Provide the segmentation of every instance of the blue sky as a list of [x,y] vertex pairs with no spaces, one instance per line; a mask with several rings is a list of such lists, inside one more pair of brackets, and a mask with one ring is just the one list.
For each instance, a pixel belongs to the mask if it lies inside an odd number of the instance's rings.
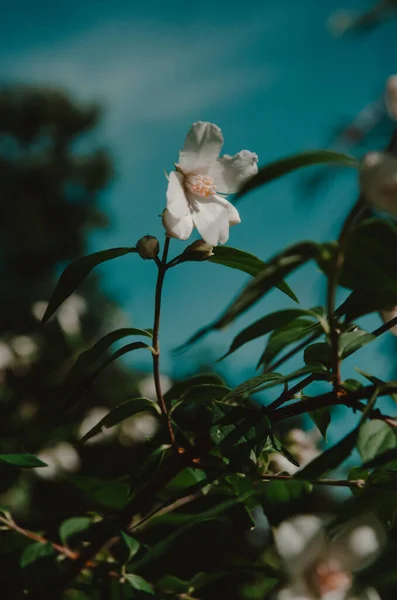
[[[200,3],[85,0],[62,2],[21,0],[9,4],[0,25],[0,71],[2,80],[60,84],[80,99],[101,101],[106,112],[94,141],[111,149],[116,165],[117,178],[102,199],[113,226],[90,239],[91,250],[134,244],[140,236],[148,233],[164,237],[159,215],[164,206],[166,183],[162,169],[171,169],[191,123],[199,119],[215,122],[223,129],[226,153],[232,154],[244,148],[258,152],[260,164],[299,150],[324,147],[332,129],[344,119],[349,119],[380,94],[386,77],[397,70],[396,23],[387,24],[365,35],[333,38],[325,26],[330,13],[339,8],[365,8],[373,3],[359,0],[253,0],[249,3],[204,0]],[[293,175],[243,199],[239,206],[242,223],[232,229],[229,244],[267,258],[283,247],[301,239],[332,240],[356,193],[355,174],[335,175],[334,183],[312,199],[303,198],[298,176]],[[187,339],[195,330],[215,318],[248,277],[208,263],[184,265],[170,272],[166,282],[162,329],[163,366],[170,372],[186,370],[198,359],[221,356],[237,331],[263,313],[290,306],[292,302],[276,291],[228,331],[213,334],[197,348],[175,360],[170,350]],[[151,326],[155,266],[134,256],[112,262],[102,269],[106,289],[117,298],[135,326]],[[320,277],[312,267],[295,274],[290,281],[304,306],[313,306],[324,300]],[[261,343],[250,344],[228,359],[222,367],[234,383],[252,374]],[[391,362],[383,360],[384,341],[364,353],[360,366],[386,378]],[[173,240],[171,253],[179,253],[184,244]],[[376,316],[366,321],[369,327],[380,323]],[[346,367],[346,376],[357,361],[355,356]],[[133,358],[134,364],[145,365],[139,357]]]

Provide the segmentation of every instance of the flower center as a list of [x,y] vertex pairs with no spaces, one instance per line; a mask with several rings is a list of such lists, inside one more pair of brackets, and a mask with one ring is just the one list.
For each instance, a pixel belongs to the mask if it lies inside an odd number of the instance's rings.
[[212,178],[206,175],[194,172],[187,175],[185,179],[185,187],[194,194],[204,198],[208,198],[216,194],[216,187]]
[[352,578],[350,574],[340,569],[339,565],[333,564],[329,562],[320,562],[315,567],[313,575],[313,584],[321,595],[334,591],[340,591],[349,589],[352,582]]

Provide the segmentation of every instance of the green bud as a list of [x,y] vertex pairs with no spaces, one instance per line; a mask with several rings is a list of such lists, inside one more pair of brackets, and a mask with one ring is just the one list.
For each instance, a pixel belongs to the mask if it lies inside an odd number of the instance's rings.
[[201,261],[205,260],[214,255],[212,246],[203,240],[201,239],[194,242],[187,247],[184,251],[182,255],[184,258],[184,260],[197,261]]
[[136,247],[137,251],[141,258],[146,259],[153,259],[158,256],[159,252],[159,243],[157,239],[153,236],[148,235],[143,237],[137,242]]

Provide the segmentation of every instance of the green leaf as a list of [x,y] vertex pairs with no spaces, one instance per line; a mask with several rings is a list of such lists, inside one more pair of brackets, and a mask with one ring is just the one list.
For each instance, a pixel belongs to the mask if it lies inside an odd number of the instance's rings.
[[259,169],[257,174],[247,180],[240,188],[235,196],[236,200],[249,192],[278,178],[298,169],[318,164],[335,164],[348,167],[357,168],[359,163],[356,158],[348,155],[330,150],[316,150],[314,151],[307,151],[284,158],[263,166]]
[[346,315],[346,320],[350,322],[360,317],[373,312],[377,312],[397,305],[397,292],[371,290],[373,291],[365,290],[367,291],[354,290],[336,311],[337,316]]
[[169,405],[172,400],[177,400],[182,397],[185,392],[194,387],[205,384],[224,385],[224,380],[218,375],[214,373],[209,373],[195,376],[191,378],[175,383],[164,395],[165,404]]
[[85,434],[81,440],[81,443],[84,443],[99,433],[104,429],[107,429],[116,425],[130,416],[143,412],[151,412],[158,416],[161,412],[157,404],[147,398],[136,398],[126,401],[112,409],[109,413],[96,424],[90,431]]
[[168,593],[181,594],[188,592],[191,585],[189,581],[184,581],[172,575],[167,575],[158,582],[156,587],[159,591]]
[[229,349],[226,354],[222,356],[219,360],[223,359],[234,352],[243,345],[253,340],[265,335],[270,332],[280,328],[298,317],[310,315],[310,311],[299,309],[286,309],[269,314],[256,321],[241,332],[235,337]]
[[376,339],[376,336],[372,335],[372,334],[360,329],[357,327],[354,331],[342,333],[339,338],[339,352],[342,358],[346,358],[358,350],[365,345]]
[[33,563],[37,560],[54,554],[54,549],[51,543],[46,543],[36,542],[26,547],[21,556],[20,561],[20,565],[22,568],[27,566]]
[[140,576],[135,574],[131,574],[125,573],[124,576],[125,579],[135,590],[147,593],[148,594],[154,595],[155,593],[152,585]]
[[68,475],[67,480],[77,487],[83,493],[95,503],[110,509],[121,510],[128,501],[129,487],[128,483],[120,480],[102,480],[98,478],[90,476],[74,475]]
[[384,295],[390,294],[394,297],[397,293],[397,263],[394,258],[397,254],[397,231],[395,226],[386,220],[372,219],[363,222],[351,233],[345,255],[344,264],[340,279],[341,285],[363,293],[367,293],[373,297],[374,293]]
[[112,355],[99,367],[98,367],[94,373],[89,375],[81,384],[81,389],[79,393],[71,395],[73,396],[68,398],[67,405],[69,408],[88,392],[89,389],[95,382],[100,373],[115,360],[128,353],[140,349],[147,349],[152,351],[152,348],[146,344],[142,342],[134,342],[123,347],[118,350]]
[[315,410],[308,413],[312,420],[319,430],[325,441],[327,441],[327,430],[329,425],[331,421],[330,408],[321,408],[316,410]]
[[195,386],[189,389],[185,392],[181,398],[184,401],[205,402],[223,398],[230,393],[231,389],[225,385],[207,384],[200,384],[202,385]]
[[115,248],[98,252],[81,258],[73,262],[66,267],[59,280],[41,322],[46,323],[59,307],[81,284],[95,266],[104,262],[136,251],[135,248],[125,248]]
[[139,550],[141,545],[140,544],[137,540],[129,535],[128,535],[123,531],[121,531],[121,536],[125,543],[128,549],[129,553],[128,558],[126,562],[128,563],[135,556]]
[[257,302],[287,275],[311,259],[325,260],[323,253],[327,250],[318,244],[309,241],[307,242],[302,242],[291,247],[279,254],[269,261],[263,270],[246,285],[240,293],[226,310],[221,317],[208,326],[200,330],[189,339],[184,346],[192,344],[211,331],[221,329],[227,326]]
[[150,331],[136,328],[122,328],[109,333],[103,337],[89,349],[81,353],[69,372],[67,378],[69,380],[86,372],[96,361],[100,360],[103,355],[113,343],[125,337],[135,335],[152,338],[152,334]]
[[315,343],[305,348],[304,355],[304,362],[307,364],[319,364],[323,365],[327,368],[331,367],[332,362],[331,357],[331,350],[330,345],[326,342],[322,342],[320,343]]
[[395,431],[386,423],[380,420],[374,419],[362,425],[358,436],[357,447],[364,463],[368,463],[373,460],[376,456],[397,448],[397,436]]
[[[213,249],[214,255],[209,258],[208,261],[242,271],[254,276],[258,275],[266,266],[266,263],[255,256],[244,251],[230,247],[224,246],[218,246]],[[293,300],[298,303],[298,299],[290,287],[286,282],[283,281],[275,286]]]
[[320,324],[315,324],[308,319],[298,318],[281,327],[272,333],[267,343],[265,350],[259,359],[257,367],[262,366],[260,365],[268,366],[277,355],[288,346],[306,337],[316,334],[321,335],[322,329]]
[[26,453],[22,454],[0,454],[0,461],[17,467],[24,468],[30,468],[45,467],[48,465],[42,461],[38,458],[31,454]]
[[326,473],[336,468],[341,464],[349,457],[355,446],[358,434],[358,428],[356,428],[336,444],[330,448],[326,450],[307,465],[300,471],[294,475],[296,478],[309,481],[316,479],[322,476]]
[[68,545],[68,540],[75,535],[89,528],[92,522],[89,517],[74,517],[64,521],[61,525],[59,529],[59,535],[61,540],[64,545]]

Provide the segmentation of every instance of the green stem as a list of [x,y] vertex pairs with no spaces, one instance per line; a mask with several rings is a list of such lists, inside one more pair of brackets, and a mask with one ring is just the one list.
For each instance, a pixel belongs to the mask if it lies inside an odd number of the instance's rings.
[[[310,482],[312,485],[329,486],[339,487],[362,488],[365,484],[365,480],[360,479],[358,480],[346,480],[324,479],[311,480]],[[276,480],[284,481],[295,480],[294,476],[286,475],[266,474],[260,477],[261,480],[269,481]]]
[[167,260],[170,241],[170,237],[166,237],[161,261],[157,263],[158,267],[158,274],[156,286],[155,297],[154,322],[153,327],[153,346],[154,350],[153,355],[153,374],[157,398],[164,419],[166,423],[171,443],[174,444],[175,438],[170,417],[168,413],[161,387],[160,360],[160,349],[159,336],[161,309],[162,292],[165,274],[167,270]]

